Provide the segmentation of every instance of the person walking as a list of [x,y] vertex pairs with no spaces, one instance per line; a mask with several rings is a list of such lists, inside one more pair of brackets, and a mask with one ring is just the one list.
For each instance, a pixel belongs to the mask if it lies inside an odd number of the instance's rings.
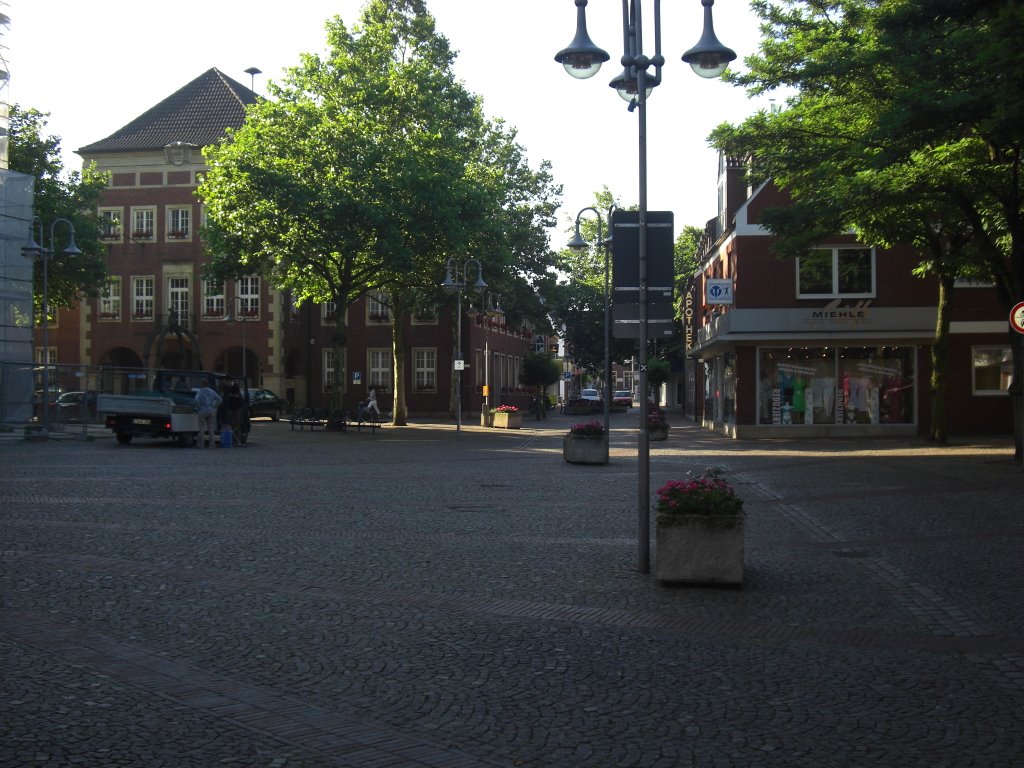
[[223,401],[221,397],[214,389],[210,388],[208,380],[203,378],[194,398],[195,405],[199,420],[199,427],[197,447],[202,449],[205,445],[204,430],[209,441],[210,447],[215,447],[214,437],[216,428],[216,417],[217,409]]
[[376,391],[374,387],[369,388],[368,396],[365,407],[366,413],[368,416],[371,410],[375,413],[379,420],[380,414],[376,398]]
[[232,381],[225,394],[225,409],[228,422],[232,431],[234,444],[236,446],[244,446],[244,442],[242,430],[243,412],[244,398],[237,381]]

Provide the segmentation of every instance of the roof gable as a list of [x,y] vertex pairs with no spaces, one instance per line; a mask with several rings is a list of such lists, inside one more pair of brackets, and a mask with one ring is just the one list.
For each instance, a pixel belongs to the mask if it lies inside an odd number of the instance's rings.
[[79,154],[88,154],[161,150],[170,143],[182,142],[201,147],[214,143],[225,135],[226,128],[239,128],[244,120],[246,106],[255,103],[260,97],[251,90],[213,67],[108,137],[78,149]]

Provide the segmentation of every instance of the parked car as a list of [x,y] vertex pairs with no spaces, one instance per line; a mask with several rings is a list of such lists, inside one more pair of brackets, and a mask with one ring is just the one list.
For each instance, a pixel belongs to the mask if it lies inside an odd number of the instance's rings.
[[44,390],[40,388],[33,393],[32,401],[34,414],[37,418],[41,417],[41,406],[45,401],[52,413],[57,406],[57,402],[59,398],[63,393],[63,388],[59,386],[52,386],[51,384],[48,395],[44,397]]
[[627,407],[631,407],[633,402],[633,392],[626,390],[613,391],[612,403],[616,405],[623,405]]
[[602,399],[601,395],[599,391],[600,390],[587,388],[581,390],[580,399],[588,400],[601,401]]
[[88,419],[95,414],[96,404],[96,393],[91,391],[69,391],[60,395],[56,402],[56,406],[59,420],[64,421],[78,421],[84,418]]
[[267,417],[274,421],[278,421],[282,413],[287,407],[287,401],[278,397],[274,392],[266,389],[249,390],[249,412],[250,418]]

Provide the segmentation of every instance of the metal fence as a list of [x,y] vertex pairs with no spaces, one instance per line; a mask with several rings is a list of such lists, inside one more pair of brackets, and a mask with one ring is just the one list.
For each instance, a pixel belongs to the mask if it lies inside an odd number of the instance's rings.
[[[101,422],[103,414],[98,413],[96,407],[97,395],[102,393],[129,394],[148,388],[151,372],[141,368],[50,364],[45,374],[42,365],[22,362],[0,361],[0,428],[9,431],[40,425],[45,421],[50,430],[59,432]],[[48,393],[44,392],[44,380],[48,381]]]

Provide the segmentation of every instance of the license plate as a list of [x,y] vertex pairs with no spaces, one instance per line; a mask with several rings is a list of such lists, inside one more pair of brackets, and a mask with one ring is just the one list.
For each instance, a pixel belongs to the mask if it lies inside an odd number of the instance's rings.
[[134,418],[132,421],[133,424],[138,425],[148,425],[152,422],[148,419],[142,418]]

